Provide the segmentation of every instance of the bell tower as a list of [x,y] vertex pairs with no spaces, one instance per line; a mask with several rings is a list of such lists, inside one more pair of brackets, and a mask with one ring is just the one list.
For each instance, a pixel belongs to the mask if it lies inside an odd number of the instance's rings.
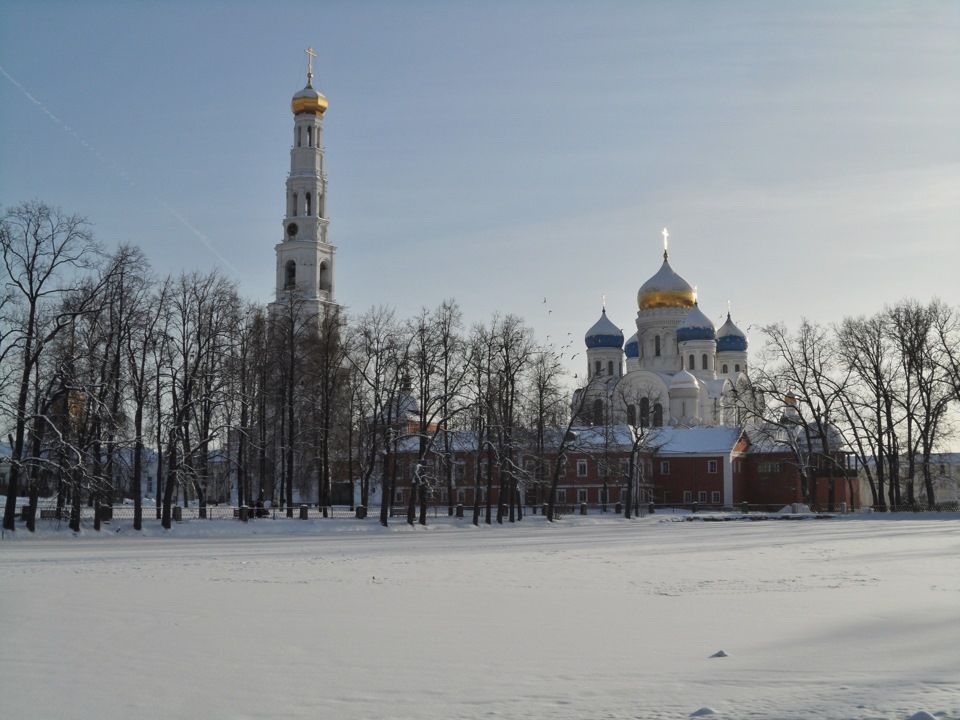
[[294,95],[291,102],[291,110],[294,116],[294,131],[290,157],[290,169],[286,182],[286,205],[283,223],[283,240],[275,246],[276,258],[276,297],[273,306],[295,299],[302,304],[303,311],[319,319],[337,308],[334,292],[334,263],[336,248],[327,241],[329,221],[326,212],[327,178],[324,169],[324,151],[322,139],[322,120],[328,105],[327,98],[313,87],[312,61],[316,54],[308,47],[307,86]]

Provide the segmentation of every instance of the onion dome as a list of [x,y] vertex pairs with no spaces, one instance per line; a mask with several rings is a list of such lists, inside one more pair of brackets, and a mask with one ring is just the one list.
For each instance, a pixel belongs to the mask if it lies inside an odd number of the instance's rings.
[[600,348],[613,348],[622,349],[624,340],[622,331],[607,318],[604,307],[601,317],[588,331],[585,336],[585,341],[587,349]]
[[624,347],[626,358],[639,358],[639,343],[637,333],[634,333],[627,341]]
[[291,109],[294,115],[305,114],[323,115],[329,105],[326,97],[312,87],[312,73],[308,77],[308,82],[306,87],[294,95],[291,102]]
[[728,351],[739,352],[746,352],[748,345],[748,341],[745,335],[733,322],[729,312],[726,321],[717,333],[717,352],[724,352]]
[[698,383],[694,375],[684,369],[674,375],[670,386],[671,390],[679,388],[697,388]]
[[640,309],[661,308],[689,308],[695,306],[696,294],[694,290],[684,279],[674,272],[668,261],[668,253],[664,250],[663,263],[659,271],[642,285],[638,293],[637,301]]
[[693,308],[679,324],[677,327],[676,333],[678,342],[694,340],[716,340],[716,331],[712,322],[699,308],[698,303],[695,302]]

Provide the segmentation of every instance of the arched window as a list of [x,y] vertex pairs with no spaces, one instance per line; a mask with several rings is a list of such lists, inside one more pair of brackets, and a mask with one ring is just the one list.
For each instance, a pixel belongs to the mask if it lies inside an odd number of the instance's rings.
[[285,274],[284,289],[293,289],[296,284],[296,264],[294,260],[288,260],[285,266]]
[[298,196],[295,192],[292,197],[292,216],[296,217],[298,214]]
[[595,375],[600,375],[602,370],[601,364],[601,360],[597,360],[596,362],[595,360]]
[[735,372],[740,372],[740,366],[739,364],[735,364]]
[[627,406],[627,423],[632,427],[636,426],[636,406],[631,404]]
[[655,403],[653,413],[653,425],[656,427],[663,427],[663,410],[662,406],[659,402]]
[[708,357],[706,353],[702,354],[701,363],[701,369],[703,370],[707,370],[708,368]]
[[313,147],[313,130],[312,126],[308,126],[307,131],[308,147]]
[[728,372],[728,366],[727,364],[723,364],[722,367],[722,372],[723,374],[727,374]]
[[296,146],[301,148],[302,142],[302,127],[298,126],[296,130]]
[[608,362],[608,375],[612,378],[614,373],[613,370],[613,361],[611,360],[609,361]]
[[648,398],[645,397],[640,400],[640,425],[643,429],[649,427],[650,423],[650,403]]
[[305,195],[305,216],[312,216],[312,200],[311,193],[308,191]]
[[687,369],[691,371],[695,369],[695,359],[693,354],[689,355],[688,367]]
[[319,282],[319,290],[328,292],[332,291],[332,287],[329,268],[326,262],[322,262],[320,265]]
[[655,356],[661,356],[661,339],[659,335],[656,335],[654,341],[654,352]]
[[318,195],[317,202],[317,213],[318,217],[325,217],[325,197],[322,193]]
[[601,399],[596,399],[593,404],[593,425],[603,425],[603,403]]

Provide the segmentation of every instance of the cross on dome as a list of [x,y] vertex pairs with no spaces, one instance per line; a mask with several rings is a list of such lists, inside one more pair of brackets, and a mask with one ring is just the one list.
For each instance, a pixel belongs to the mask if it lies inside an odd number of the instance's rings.
[[312,70],[312,60],[316,57],[316,53],[313,52],[312,47],[310,47],[303,51],[308,55],[308,85],[312,79],[313,75]]

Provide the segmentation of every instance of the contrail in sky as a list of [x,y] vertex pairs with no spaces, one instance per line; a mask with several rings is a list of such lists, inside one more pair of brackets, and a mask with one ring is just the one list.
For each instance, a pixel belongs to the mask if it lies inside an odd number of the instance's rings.
[[[54,114],[39,100],[35,97],[0,65],[0,72],[29,100],[54,122],[81,144],[84,148],[93,153],[100,163],[112,169],[132,187],[139,190],[136,184],[122,167],[115,162],[105,157],[93,146],[85,140],[75,131]],[[240,274],[238,270],[224,257],[219,253],[207,237],[193,226],[177,211],[167,203],[151,192],[147,191],[149,195],[169,213],[200,240],[203,245],[227,267],[235,273]]]

